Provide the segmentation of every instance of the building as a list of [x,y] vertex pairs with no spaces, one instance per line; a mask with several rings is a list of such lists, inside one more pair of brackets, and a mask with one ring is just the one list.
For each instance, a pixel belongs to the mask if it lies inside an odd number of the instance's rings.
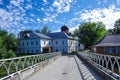
[[59,51],[65,53],[69,53],[73,51],[76,51],[80,49],[78,39],[73,38],[69,32],[69,28],[68,30],[67,25],[66,27],[65,25],[61,27],[61,32],[50,33],[48,34],[44,34],[33,32],[28,34],[26,33],[23,35],[19,35],[19,39],[18,40],[19,44],[18,47],[18,51],[16,52],[21,53],[44,53],[53,52],[57,52]]
[[120,34],[117,34],[113,35],[108,35],[102,39],[99,43],[93,46],[92,47],[92,51],[103,54],[120,54]]
[[53,39],[43,34],[33,32],[33,33],[23,35],[19,35],[18,42],[18,49],[17,53],[38,53],[47,52],[51,52],[51,39]]
[[55,33],[51,33],[46,35],[52,38],[51,43],[53,53],[54,52],[55,52],[59,51],[69,53],[73,51],[75,51],[79,49],[79,45],[78,41],[70,36],[69,37],[66,33],[62,32],[57,32]]

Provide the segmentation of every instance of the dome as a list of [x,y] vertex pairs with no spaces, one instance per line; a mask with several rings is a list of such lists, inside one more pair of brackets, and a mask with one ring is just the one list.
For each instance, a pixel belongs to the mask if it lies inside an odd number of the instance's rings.
[[65,31],[70,29],[65,25],[61,27],[61,31]]

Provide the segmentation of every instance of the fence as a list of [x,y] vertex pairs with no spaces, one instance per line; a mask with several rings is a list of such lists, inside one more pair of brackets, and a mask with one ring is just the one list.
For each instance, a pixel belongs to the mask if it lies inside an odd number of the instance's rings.
[[89,63],[93,65],[102,70],[111,76],[118,80],[119,79],[120,80],[120,57],[107,55],[94,53],[85,53],[81,52],[77,54],[79,55],[79,56],[87,60],[88,62],[89,60]]
[[10,77],[11,77],[16,74],[20,74],[20,73],[33,67],[37,65],[44,66],[44,65],[46,62],[50,62],[50,60],[51,60],[60,55],[61,55],[59,52],[57,53],[52,53],[42,54],[36,55],[26,56],[13,58],[0,60],[0,78],[3,79]]

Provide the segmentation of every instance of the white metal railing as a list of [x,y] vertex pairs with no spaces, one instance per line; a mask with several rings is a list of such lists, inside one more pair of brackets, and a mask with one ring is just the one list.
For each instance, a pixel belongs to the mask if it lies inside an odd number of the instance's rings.
[[109,74],[114,77],[118,79],[120,79],[120,57],[107,55],[94,53],[87,53],[82,52],[78,53],[79,56],[89,61],[91,64],[96,66]]
[[61,53],[59,52],[55,52],[57,53],[51,53],[43,54],[35,55],[27,56],[12,58],[8,59],[4,59],[0,60],[0,78],[5,77],[3,76],[7,76],[13,73],[17,72],[21,70],[23,70],[31,66],[35,66],[34,65],[43,61],[47,61],[48,60],[49,62],[49,59],[53,58],[53,57],[61,55]]

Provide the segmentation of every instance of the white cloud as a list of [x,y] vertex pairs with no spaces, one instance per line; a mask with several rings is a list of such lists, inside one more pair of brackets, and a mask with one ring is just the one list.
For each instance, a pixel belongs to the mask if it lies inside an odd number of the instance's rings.
[[40,9],[43,11],[46,9],[42,8]]
[[18,2],[13,0],[10,1],[11,3],[12,4],[15,6],[20,6]]
[[9,9],[8,11],[5,9],[0,8],[0,23],[1,25],[2,23],[1,28],[10,32],[15,32],[12,30],[16,30],[15,34],[16,33],[18,33],[17,29],[23,29],[23,25],[25,25],[21,23],[23,20],[23,23],[27,23],[28,21],[25,20],[30,20],[24,16],[26,15],[24,8],[23,7],[25,6],[22,6],[24,0],[11,0],[9,5],[5,6]]
[[45,22],[46,23],[55,21],[55,18],[59,15],[57,14],[48,14],[48,17],[47,15],[44,19],[43,17],[43,22]]
[[98,1],[97,4],[100,5],[101,3],[101,1]]
[[68,12],[70,11],[71,2],[72,4],[73,0],[55,0],[52,5],[53,7],[57,8],[57,12],[59,13]]
[[109,1],[105,0],[103,2],[103,3],[107,3]]
[[120,6],[120,0],[117,0],[117,4],[119,4]]
[[43,0],[44,3],[47,3],[47,0]]
[[113,26],[116,20],[118,20],[120,17],[119,18],[120,12],[120,8],[117,8],[113,5],[111,5],[107,8],[101,8],[90,10],[85,10],[80,13],[79,11],[80,14],[78,15],[81,16],[77,18],[73,18],[71,21],[71,22],[83,20],[81,21],[89,21],[94,22],[101,21],[105,24],[107,29],[113,28]]
[[2,0],[0,0],[0,4],[3,4]]
[[40,24],[41,20],[40,17],[39,19],[38,17],[37,20]]
[[25,8],[27,9],[31,9],[32,7],[32,5],[28,4],[27,5]]
[[75,29],[78,29],[79,24],[78,23],[76,26],[69,28],[69,30],[72,34]]
[[50,3],[46,0],[43,0],[43,6],[47,5],[48,4]]

